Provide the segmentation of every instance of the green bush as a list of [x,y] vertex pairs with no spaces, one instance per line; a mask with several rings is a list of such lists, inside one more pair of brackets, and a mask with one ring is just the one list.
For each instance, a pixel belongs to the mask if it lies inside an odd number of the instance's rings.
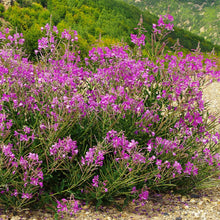
[[0,3],[0,17],[2,17],[5,10],[5,9],[4,5]]
[[[120,197],[124,199],[123,207],[130,201],[145,203],[151,191],[164,192],[170,191],[186,193],[198,186],[204,181],[219,174],[219,146],[220,134],[215,130],[220,118],[209,113],[203,99],[202,88],[207,76],[220,80],[220,72],[216,70],[216,63],[210,59],[206,59],[197,52],[185,55],[178,51],[172,54],[163,54],[164,43],[162,34],[166,34],[167,24],[154,26],[153,39],[150,52],[145,43],[146,39],[140,21],[137,35],[131,33],[131,40],[134,45],[133,49],[125,45],[114,45],[110,48],[106,47],[92,48],[85,59],[81,59],[78,44],[79,37],[76,31],[65,29],[62,33],[54,26],[47,24],[42,29],[43,36],[38,39],[37,60],[34,66],[22,53],[23,35],[16,32],[13,36],[6,33],[7,38],[2,38],[1,65],[2,82],[0,86],[0,178],[1,186],[0,202],[7,207],[18,209],[30,206],[38,208],[51,202],[57,202],[58,213],[66,210],[68,204],[70,213],[79,209],[77,200],[92,202],[97,206],[112,203],[120,206],[115,198]],[[149,55],[147,59],[142,56],[142,48]],[[37,38],[34,28],[30,37]],[[76,205],[71,208],[70,201]]]

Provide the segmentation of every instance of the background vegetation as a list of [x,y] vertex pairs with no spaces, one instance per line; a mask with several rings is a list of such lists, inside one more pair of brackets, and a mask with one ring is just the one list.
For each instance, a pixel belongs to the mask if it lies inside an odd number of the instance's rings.
[[126,2],[136,6],[143,10],[147,10],[156,15],[162,14],[166,14],[168,10],[174,18],[174,24],[177,26],[203,37],[208,40],[216,44],[220,44],[220,0],[189,0],[191,1],[185,0],[142,0],[138,1],[132,0],[123,0]]
[[[110,46],[124,41],[130,45],[130,33],[136,33],[134,29],[137,25],[140,19],[141,13],[143,16],[143,25],[146,31],[147,38],[152,30],[152,23],[156,23],[157,17],[146,11],[144,12],[137,8],[122,1],[112,0],[99,0],[95,1],[91,0],[47,0],[18,0],[14,5],[4,12],[2,9],[1,17],[10,24],[11,29],[15,31],[21,32],[24,34],[26,51],[33,59],[34,55],[34,51],[37,47],[37,40],[42,34],[40,28],[47,23],[58,26],[58,30],[69,29],[77,30],[79,34],[79,44],[81,52],[84,57],[92,47],[101,45]],[[169,47],[175,43],[178,37],[181,45],[188,50],[195,49],[200,41],[201,51],[211,51],[215,47],[216,52],[220,51],[220,46],[216,46],[200,37],[176,27],[174,33],[168,37]]]

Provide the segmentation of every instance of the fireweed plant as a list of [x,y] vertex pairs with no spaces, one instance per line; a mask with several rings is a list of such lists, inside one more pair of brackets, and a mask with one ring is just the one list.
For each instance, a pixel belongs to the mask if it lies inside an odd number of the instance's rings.
[[[93,48],[85,60],[80,60],[80,52],[77,47],[77,31],[65,30],[60,34],[56,28],[47,24],[42,30],[46,35],[38,41],[38,50],[35,51],[39,62],[34,65],[24,57],[21,48],[24,41],[21,34],[9,35],[8,31],[0,33],[1,44],[0,59],[0,202],[7,207],[18,209],[31,205],[37,208],[49,202],[55,202],[58,212],[72,215],[79,210],[79,199],[98,205],[115,202],[116,196],[125,198],[124,206],[129,201],[145,203],[149,196],[149,192],[174,190],[182,192],[188,192],[206,179],[219,173],[220,163],[219,144],[220,135],[216,129],[219,122],[217,116],[209,113],[203,99],[202,89],[208,77],[219,81],[220,72],[212,59],[204,59],[202,54],[195,52],[185,55],[177,51],[171,55],[162,53],[163,50],[158,47],[153,57],[144,57],[139,53],[145,46],[145,35],[140,31],[138,35],[131,35],[131,40],[136,46],[133,51],[127,46],[120,46]],[[154,24],[153,43],[157,44],[159,40],[163,41],[161,34],[172,30],[172,25],[166,21],[173,21],[170,15],[160,17],[158,24]]]

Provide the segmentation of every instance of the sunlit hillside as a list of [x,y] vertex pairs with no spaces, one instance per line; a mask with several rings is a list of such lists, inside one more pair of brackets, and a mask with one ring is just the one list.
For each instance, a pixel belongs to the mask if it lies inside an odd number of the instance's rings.
[[[62,0],[64,1],[56,0],[16,0],[13,5],[6,10],[2,10],[0,17],[10,25],[10,30],[24,33],[25,42],[25,46],[27,53],[34,57],[34,51],[37,47],[37,39],[42,36],[41,27],[46,25],[47,22],[57,26],[58,30],[71,29],[78,31],[79,37],[79,43],[82,54],[86,55],[91,47],[100,44],[108,46],[122,42],[130,44],[130,33],[137,33],[136,27],[139,22],[141,14],[143,17],[143,26],[146,31],[145,33],[148,38],[152,30],[152,24],[156,22],[157,17],[148,11],[144,12],[132,5],[130,5],[123,1],[115,0],[100,0],[96,1],[92,0]],[[218,47],[203,38],[175,26],[175,32],[168,36],[168,42],[171,47],[179,39],[181,45],[183,45],[187,50],[196,49],[199,41],[200,43],[201,51],[211,51],[214,47],[216,51],[220,51],[220,46]]]
[[174,24],[181,28],[182,28],[198,35],[202,36],[206,39],[211,41],[216,44],[220,44],[220,0],[160,0],[123,0],[126,2],[135,5],[141,9],[145,9],[157,15],[164,14],[168,12],[174,17]]

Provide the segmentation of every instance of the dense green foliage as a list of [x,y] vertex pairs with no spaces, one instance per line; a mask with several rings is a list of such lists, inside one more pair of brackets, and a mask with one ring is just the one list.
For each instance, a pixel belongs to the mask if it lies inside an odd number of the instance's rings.
[[47,5],[48,0],[47,2],[47,0],[17,0],[17,1],[21,7],[24,7],[31,6],[33,2],[39,3],[44,7],[48,6]]
[[[78,31],[79,35],[79,41],[80,47],[84,53],[89,51],[89,45],[96,45],[101,43],[107,46],[123,41],[128,42],[130,38],[130,33],[133,32],[139,21],[141,13],[139,9],[132,7],[125,3],[113,0],[114,1],[102,1],[104,0],[96,1],[65,1],[52,0],[48,1],[33,1],[30,5],[28,1],[19,1],[16,3],[4,13],[4,18],[12,24],[14,28],[16,27],[18,32],[23,32],[27,42],[26,46],[28,54],[33,53],[34,49],[36,49],[37,41],[40,34],[40,27],[51,21],[52,25],[56,25],[60,31],[64,29],[74,29]],[[155,21],[155,17],[145,12],[143,16],[146,30],[150,31],[152,22]],[[47,8],[43,8],[43,6],[47,6]],[[101,41],[97,41],[99,40],[101,35]]]
[[146,9],[157,15],[164,14],[168,11],[174,18],[174,24],[179,27],[183,28],[195,34],[199,35],[216,44],[220,44],[220,23],[219,19],[220,19],[219,15],[220,9],[220,0],[192,0],[188,1],[184,0],[143,0],[139,1],[131,0],[123,0],[126,2],[136,6],[143,10]]
[[[57,26],[59,31],[66,29],[71,29],[76,30],[79,34],[79,46],[81,50],[81,55],[85,57],[91,47],[96,46],[110,46],[122,42],[130,44],[130,34],[136,32],[135,29],[140,19],[141,13],[143,16],[143,25],[147,32],[146,31],[147,38],[152,30],[152,23],[155,23],[157,18],[147,11],[144,12],[137,8],[122,1],[114,0],[99,0],[95,1],[91,0],[47,0],[18,0],[15,4],[3,13],[4,19],[10,23],[18,32],[22,32],[26,41],[25,45],[26,51],[33,59],[34,55],[34,51],[37,47],[37,40],[41,35],[40,27],[45,26],[46,23],[50,23]],[[200,42],[201,51],[211,51],[215,45],[206,41],[202,38],[180,29],[176,27],[175,32],[168,39],[170,47],[175,43],[177,38],[181,39],[179,43],[189,50],[197,48],[198,42]],[[220,47],[215,47],[216,51],[220,51]]]

